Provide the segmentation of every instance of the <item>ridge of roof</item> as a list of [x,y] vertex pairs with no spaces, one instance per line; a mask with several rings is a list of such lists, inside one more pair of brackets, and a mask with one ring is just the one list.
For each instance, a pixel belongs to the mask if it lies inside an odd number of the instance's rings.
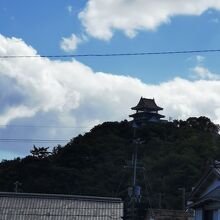
[[163,110],[164,109],[158,106],[157,105],[155,102],[154,98],[152,99],[145,98],[141,97],[137,105],[136,106],[131,108],[133,110],[141,109],[146,108],[159,110]]
[[137,112],[139,113],[135,113],[128,116],[130,117],[139,116],[140,115],[144,115],[146,113],[149,115],[151,115],[153,118],[153,116],[157,116],[161,118],[165,118],[165,116],[158,113],[154,113],[150,112],[149,113],[147,112]]
[[122,202],[122,200],[121,198],[107,197],[86,196],[78,195],[57,194],[50,194],[32,193],[25,193],[7,192],[0,192],[0,197],[12,197],[29,198],[36,198],[51,199],[55,199],[55,198],[60,199],[77,200],[81,200],[87,201],[89,200],[94,201],[117,202]]

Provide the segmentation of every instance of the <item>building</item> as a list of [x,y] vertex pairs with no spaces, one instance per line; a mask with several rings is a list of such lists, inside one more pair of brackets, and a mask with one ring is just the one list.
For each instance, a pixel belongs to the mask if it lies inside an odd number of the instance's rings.
[[220,163],[219,161],[215,161],[204,174],[193,190],[190,196],[188,204],[188,208],[191,208],[195,210],[195,220],[220,220]]
[[132,117],[134,122],[137,126],[140,126],[145,124],[148,122],[158,122],[162,119],[160,118],[164,118],[165,116],[158,113],[158,111],[164,110],[156,104],[154,99],[152,99],[142,98],[141,96],[140,100],[136,106],[131,108],[131,109],[136,111],[136,113],[128,116],[131,117]]
[[122,200],[118,198],[96,197],[81,196],[69,195],[35,194],[23,193],[10,193],[0,192],[0,219],[5,220],[110,220],[108,219],[121,220],[123,217],[123,204]]

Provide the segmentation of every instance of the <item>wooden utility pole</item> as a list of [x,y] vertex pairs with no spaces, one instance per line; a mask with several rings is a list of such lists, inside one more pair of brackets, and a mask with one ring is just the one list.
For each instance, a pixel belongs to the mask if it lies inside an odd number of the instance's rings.
[[136,129],[138,129],[134,126],[132,127],[134,128],[133,139],[134,151],[132,159],[133,176],[132,187],[131,206],[131,208],[132,220],[136,220],[136,212],[135,212],[137,208],[137,203],[140,202],[141,194],[141,190],[140,186],[137,185],[137,169],[143,169],[143,167],[138,166],[138,146],[141,144],[143,144],[143,140],[142,142],[141,139],[136,137]]
[[185,187],[180,187],[182,188],[178,188],[178,190],[182,191],[182,209],[185,210],[186,203],[185,199],[186,201],[186,191]]

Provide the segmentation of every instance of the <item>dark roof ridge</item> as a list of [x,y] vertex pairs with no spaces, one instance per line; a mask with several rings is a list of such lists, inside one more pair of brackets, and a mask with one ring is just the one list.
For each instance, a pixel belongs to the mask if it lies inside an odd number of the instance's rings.
[[158,110],[162,110],[164,109],[158,106],[157,105],[154,99],[153,97],[153,99],[145,98],[141,97],[137,105],[131,108],[133,110],[143,109],[145,108]]
[[114,202],[122,202],[122,200],[121,198],[107,197],[102,197],[90,196],[76,195],[58,194],[53,194],[29,193],[25,193],[7,192],[0,192],[0,197],[16,197],[33,198],[41,198],[50,199],[55,198],[64,199],[87,200],[97,201]]

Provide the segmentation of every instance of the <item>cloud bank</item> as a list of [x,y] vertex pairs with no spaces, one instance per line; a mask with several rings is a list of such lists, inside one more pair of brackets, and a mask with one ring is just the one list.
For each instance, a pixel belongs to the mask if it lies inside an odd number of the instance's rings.
[[[90,127],[104,121],[113,121],[127,119],[131,112],[130,108],[136,104],[141,96],[149,98],[155,98],[158,105],[164,108],[163,114],[175,118],[184,119],[191,116],[199,116],[204,115],[211,118],[215,123],[220,123],[220,104],[219,100],[220,88],[220,81],[208,72],[208,70],[200,71],[202,78],[193,81],[177,77],[169,81],[158,84],[151,84],[145,83],[136,78],[123,75],[114,75],[110,73],[99,72],[95,72],[87,66],[75,60],[69,61],[52,60],[45,58],[16,58],[12,59],[0,59],[0,124],[12,124],[18,121],[25,124],[28,120],[34,123],[47,125],[51,119],[54,125],[65,126]],[[20,39],[14,38],[6,38],[0,34],[0,55],[18,55],[22,54],[31,55],[36,55],[37,51]],[[58,139],[62,139],[67,133],[70,138],[77,134],[77,130],[71,133],[60,132],[56,130],[51,129],[48,131],[43,130],[38,136],[44,134],[44,137]],[[26,137],[33,136],[29,131],[22,134]]]
[[[220,122],[219,112],[220,108],[219,96],[220,92],[220,81],[213,77],[207,69],[195,67],[194,71],[201,75],[201,79],[195,81],[179,78],[178,77],[170,81],[153,85],[145,83],[136,78],[122,75],[114,75],[110,73],[95,72],[87,66],[75,60],[70,61],[50,60],[46,58],[26,58],[22,59],[0,59],[0,77],[5,80],[1,80],[1,96],[0,123],[9,123],[16,118],[31,117],[41,112],[54,112],[71,115],[74,119],[74,112],[80,111],[85,114],[86,120],[117,120],[126,118],[130,111],[130,107],[136,104],[140,96],[156,98],[157,102],[165,108],[165,114],[171,116],[181,118],[185,118],[194,115],[206,115],[215,120]],[[20,39],[14,38],[6,38],[0,34],[0,55],[21,54],[34,55],[38,54],[35,50]],[[207,76],[209,80],[202,79]],[[208,108],[212,102],[212,108]],[[6,80],[8,85],[5,85]]]
[[165,23],[169,23],[171,18],[174,16],[183,15],[193,15],[197,16],[200,15],[207,10],[210,9],[220,10],[220,0],[179,0],[177,1],[169,0],[116,0],[118,1],[112,0],[88,0],[86,7],[79,15],[79,17],[87,33],[92,36],[103,40],[107,40],[111,39],[115,30],[119,30],[124,31],[125,35],[132,38],[136,35],[138,31],[145,30],[154,30],[160,25]]

